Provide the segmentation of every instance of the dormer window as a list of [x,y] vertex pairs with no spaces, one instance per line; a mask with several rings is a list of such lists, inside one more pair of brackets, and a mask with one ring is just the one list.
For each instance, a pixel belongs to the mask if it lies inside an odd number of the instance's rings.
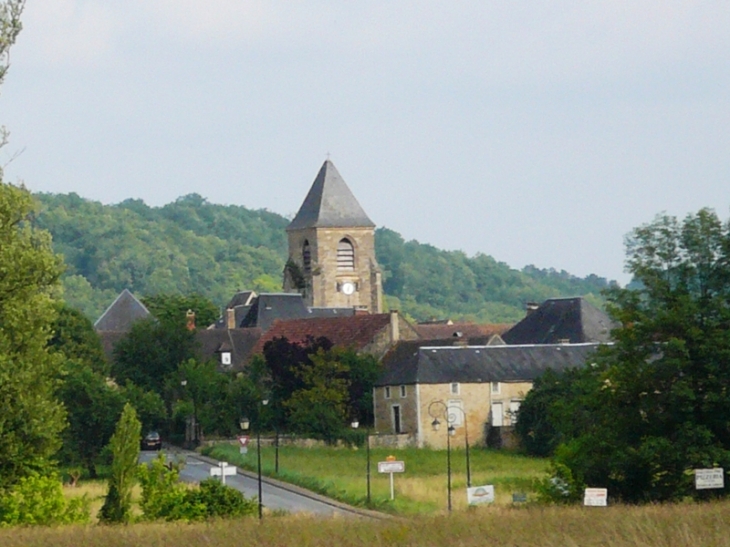
[[220,353],[221,364],[225,366],[231,366],[232,362],[231,357],[231,352],[225,351],[224,351]]
[[337,267],[338,271],[353,271],[355,268],[355,256],[354,247],[351,241],[347,238],[343,238],[338,242],[337,257]]
[[305,239],[303,246],[302,254],[304,271],[307,273],[311,273],[311,251],[309,242]]

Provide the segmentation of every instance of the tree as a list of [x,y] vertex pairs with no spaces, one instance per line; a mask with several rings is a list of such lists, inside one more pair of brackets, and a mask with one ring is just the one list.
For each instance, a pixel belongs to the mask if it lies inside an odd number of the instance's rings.
[[136,481],[136,472],[140,449],[140,435],[141,425],[132,406],[127,402],[110,442],[110,447],[113,457],[107,495],[99,514],[100,521],[107,523],[124,523],[129,521],[131,514],[131,503],[132,489]]
[[69,359],[84,363],[97,372],[105,376],[109,375],[110,367],[103,350],[101,341],[92,324],[81,312],[64,303],[57,303],[55,307],[57,315],[52,325],[52,334],[48,344],[51,349],[59,352]]
[[722,222],[712,210],[704,209],[680,221],[670,216],[659,216],[651,223],[634,230],[627,239],[627,268],[638,282],[635,289],[612,288],[608,293],[608,312],[622,325],[613,332],[616,344],[604,351],[595,370],[598,382],[593,394],[592,427],[557,449],[556,463],[568,469],[573,480],[580,484],[608,487],[611,495],[629,502],[679,499],[685,496],[708,496],[693,488],[693,468],[730,467],[730,329],[730,222]]
[[[22,28],[20,17],[24,8],[25,0],[5,0],[0,3],[0,86],[3,82],[9,66],[9,51],[16,39]],[[7,143],[8,133],[4,127],[0,127],[0,148]],[[0,166],[0,180],[2,180],[3,169]]]
[[198,294],[182,295],[164,294],[157,295],[143,298],[143,302],[155,318],[162,322],[181,327],[186,327],[188,310],[195,312],[195,322],[198,327],[203,329],[216,322],[220,314],[220,310],[208,299]]

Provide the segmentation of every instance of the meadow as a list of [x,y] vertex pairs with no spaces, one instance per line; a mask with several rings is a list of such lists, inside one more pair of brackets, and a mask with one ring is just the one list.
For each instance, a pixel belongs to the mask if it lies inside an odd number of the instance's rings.
[[643,506],[614,506],[606,508],[519,506],[521,507],[486,506],[455,512],[450,515],[421,516],[384,521],[354,518],[317,519],[303,516],[284,516],[265,518],[261,523],[252,518],[196,524],[139,524],[124,526],[72,526],[53,528],[28,528],[0,529],[0,544],[4,547],[76,547],[82,545],[92,547],[120,547],[143,545],[150,547],[198,545],[221,547],[287,547],[363,547],[380,546],[519,547],[730,547],[730,502]]
[[[437,512],[447,508],[447,455],[445,450],[372,448],[371,453],[371,476],[372,508],[401,515],[411,515]],[[365,449],[323,447],[319,448],[305,448],[293,446],[282,446],[279,450],[279,475],[275,473],[275,452],[273,447],[262,446],[262,473],[301,486],[356,506],[366,506],[366,453]],[[534,500],[535,481],[545,476],[548,461],[523,456],[508,452],[474,448],[470,449],[470,466],[473,486],[494,484],[497,505],[511,505],[513,492],[525,493]],[[454,510],[467,509],[466,489],[467,485],[465,450],[455,448],[451,453],[452,481],[452,502]],[[256,472],[256,449],[252,448],[246,456],[240,456],[238,447],[228,444],[220,444],[205,450],[207,455]],[[386,460],[389,455],[405,463],[405,473],[394,475],[395,500],[391,502],[389,476],[377,473],[377,462]]]

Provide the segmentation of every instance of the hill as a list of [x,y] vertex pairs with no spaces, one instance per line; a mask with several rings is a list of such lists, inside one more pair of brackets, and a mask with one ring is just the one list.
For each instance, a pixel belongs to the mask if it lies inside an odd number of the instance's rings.
[[[270,292],[281,290],[281,275],[286,259],[286,226],[290,220],[273,212],[213,204],[196,194],[188,195],[162,207],[150,207],[140,200],[126,200],[118,204],[105,205],[71,194],[35,194],[41,206],[34,222],[52,234],[55,250],[64,256],[67,266],[63,281],[65,300],[95,320],[124,287],[141,296],[168,293],[200,293],[221,307],[235,291],[243,289]],[[376,230],[376,254],[382,269],[387,306],[400,309],[418,320],[437,318],[467,319],[488,322],[511,322],[524,316],[524,303],[559,296],[587,296],[600,305],[600,291],[609,285],[607,280],[594,275],[580,278],[563,271],[545,270],[529,266],[518,271],[484,254],[471,257],[460,251],[447,251],[414,241],[405,241],[398,233],[386,228]]]

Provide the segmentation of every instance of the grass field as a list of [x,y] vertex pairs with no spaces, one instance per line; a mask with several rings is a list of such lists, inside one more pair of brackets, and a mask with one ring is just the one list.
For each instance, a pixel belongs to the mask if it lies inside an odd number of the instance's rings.
[[[447,508],[447,456],[444,450],[407,449],[399,450],[379,448],[371,450],[371,487],[374,508],[403,515],[438,512]],[[366,502],[366,453],[364,449],[339,448],[302,448],[286,446],[280,448],[279,458],[280,466],[279,478],[357,506],[364,506]],[[497,506],[511,504],[513,492],[532,493],[535,479],[545,476],[546,460],[530,458],[503,451],[472,449],[470,453],[472,485],[495,484]],[[466,462],[464,450],[452,450],[452,499],[455,510],[466,510]],[[240,456],[237,445],[220,444],[207,451],[207,455],[256,471],[256,453],[254,448],[247,456]],[[395,502],[390,502],[389,476],[377,474],[377,463],[390,455],[405,462],[406,473],[395,475]],[[262,446],[262,468],[265,475],[274,476],[274,448]]]
[[4,547],[78,547],[121,547],[143,545],[147,547],[202,545],[220,547],[288,547],[367,547],[377,546],[516,547],[730,547],[730,501],[698,505],[694,504],[655,506],[618,506],[603,508],[525,506],[521,507],[488,506],[446,515],[412,517],[390,521],[373,521],[361,519],[319,519],[291,516],[264,519],[261,523],[252,518],[203,524],[144,524],[110,527],[102,526],[0,529],[0,544]]

